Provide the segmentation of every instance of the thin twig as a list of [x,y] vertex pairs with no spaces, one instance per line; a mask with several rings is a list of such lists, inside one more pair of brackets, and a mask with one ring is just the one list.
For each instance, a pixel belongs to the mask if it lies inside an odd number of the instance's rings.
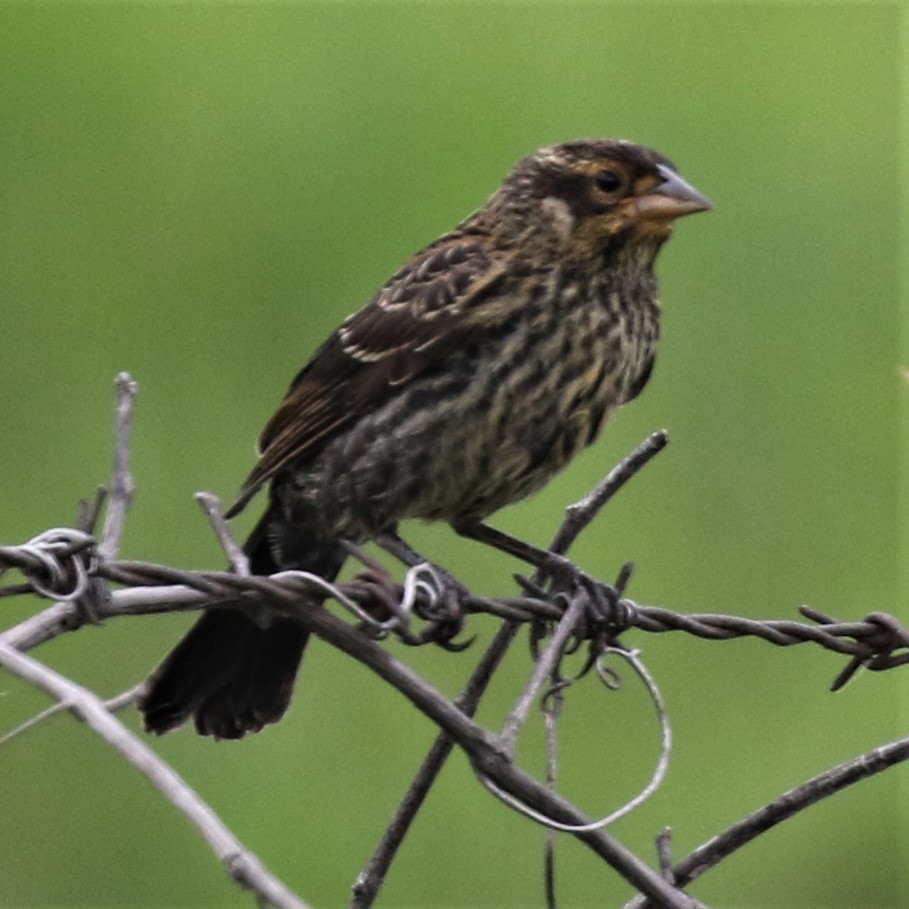
[[91,502],[84,499],[80,500],[79,507],[75,524],[75,528],[87,534],[94,534],[96,525],[108,495],[106,488],[99,486],[96,490],[94,498]]
[[116,406],[115,449],[109,502],[97,554],[100,559],[107,561],[114,559],[118,553],[128,511],[135,492],[135,485],[130,465],[133,407],[138,387],[127,372],[123,372],[116,377]]
[[[261,578],[241,578],[229,573],[195,573],[195,581],[210,591],[246,589],[260,593],[276,612],[295,618],[310,631],[372,669],[405,696],[468,753],[478,775],[521,803],[558,823],[581,826],[591,823],[578,809],[509,762],[494,737],[468,719],[456,706],[408,668],[349,625],[324,609],[298,609],[299,581],[304,580],[308,591],[319,579],[297,572],[286,572],[272,580]],[[622,845],[601,831],[584,831],[578,837],[640,890],[654,896],[672,909],[687,909],[697,904],[669,886],[650,868]],[[163,575],[189,577],[186,573],[168,569]]]
[[[179,777],[111,714],[97,696],[18,651],[75,629],[92,618],[81,598],[89,595],[88,580],[106,594],[105,580],[133,588],[96,598],[99,617],[190,609],[228,601],[233,608],[268,609],[289,617],[376,672],[439,726],[441,733],[410,790],[385,838],[358,883],[354,905],[371,906],[395,851],[454,743],[466,752],[479,779],[510,804],[555,828],[571,832],[642,892],[651,904],[672,909],[690,909],[698,904],[674,885],[682,886],[763,831],[830,793],[909,757],[909,739],[883,747],[793,790],[694,852],[667,874],[668,857],[662,854],[660,875],[596,826],[609,821],[592,822],[550,787],[516,768],[511,760],[517,731],[576,621],[574,601],[564,610],[548,595],[491,599],[464,595],[466,609],[508,616],[460,698],[455,704],[345,621],[326,610],[311,608],[312,590],[337,601],[361,620],[370,622],[362,586],[330,584],[305,572],[283,572],[270,578],[243,577],[243,561],[225,544],[235,572],[187,572],[147,563],[115,561],[134,487],[129,462],[132,410],[136,386],[125,372],[117,378],[117,425],[111,501],[98,546],[88,537],[98,510],[81,509],[79,521],[83,534],[65,528],[47,532],[20,547],[0,547],[0,575],[9,567],[19,568],[29,583],[3,587],[3,594],[31,592],[61,601],[0,636],[0,665],[49,693],[113,745],[191,818],[237,881],[255,891],[263,904],[303,909],[303,903],[261,867]],[[810,640],[853,657],[836,682],[841,685],[860,665],[879,670],[909,662],[909,634],[893,617],[875,612],[861,623],[838,623],[821,613],[805,612],[819,627],[790,622],[750,622],[729,616],[683,616],[653,607],[635,607],[633,624],[648,631],[681,630],[715,640],[753,633],[781,647]],[[559,627],[500,737],[492,735],[469,719],[522,621],[559,620]],[[604,479],[594,492],[570,509],[549,551],[539,551],[548,565],[566,550],[614,493],[667,443],[666,433],[656,433]],[[409,573],[402,604],[395,604],[404,620],[432,599],[434,588]],[[412,643],[413,635],[402,621],[382,625]],[[215,502],[213,524],[225,524]],[[226,529],[219,537],[236,547]],[[26,724],[28,729],[57,708]],[[301,597],[311,605],[301,612]]]
[[[830,769],[782,795],[703,844],[671,868],[672,878],[678,886],[684,886],[698,878],[721,861],[759,836],[813,804],[909,758],[909,736],[874,749],[850,761]],[[656,909],[660,904],[639,896],[625,904],[624,909]]]
[[548,646],[536,663],[530,681],[520,696],[504,724],[500,739],[502,747],[506,754],[513,758],[518,734],[525,721],[542,687],[552,674],[566,643],[584,612],[588,599],[585,593],[581,592],[573,597]]
[[582,531],[590,524],[603,508],[625,484],[662,450],[669,444],[669,436],[665,430],[659,430],[651,435],[611,471],[589,495],[566,509],[566,517],[550,549],[552,553],[565,554]]
[[[111,484],[104,524],[95,555],[101,562],[115,559],[118,553],[127,515],[135,492],[135,485],[131,470],[131,453],[133,408],[138,387],[127,372],[122,372],[116,377],[115,440]],[[109,600],[109,591],[101,578],[95,577],[86,593],[79,601],[79,607],[82,617],[93,624],[100,624],[99,606]],[[93,532],[101,504],[108,495],[100,490],[96,494],[94,514],[87,512],[83,517],[89,524],[88,532]]]
[[[351,909],[367,909],[376,898],[390,866],[414,819],[454,746],[454,741],[443,732],[437,736],[403,798],[376,849],[358,876],[352,889]],[[464,690],[454,703],[466,716],[473,717],[488,684],[520,627],[516,621],[505,621],[500,627],[470,678]]]
[[202,491],[195,494],[194,498],[200,505],[207,517],[217,537],[234,573],[241,576],[250,576],[249,559],[234,539],[224,515],[219,497],[211,493]]
[[[543,706],[547,752],[546,783],[552,791],[556,791],[557,785],[558,757],[558,723],[564,701],[562,689],[555,687],[544,700]],[[544,885],[547,909],[557,909],[555,865],[555,848],[556,832],[548,827],[545,832],[544,859]]]
[[[523,803],[560,823],[582,826],[590,823],[590,819],[560,795],[550,792],[544,784],[511,763],[501,749],[497,739],[470,719],[449,700],[404,663],[326,610],[311,608],[302,612],[287,611],[312,633],[357,660],[378,675],[414,704],[422,713],[434,722],[467,753],[477,775]],[[665,883],[661,876],[615,839],[602,831],[590,830],[577,834],[578,838],[636,887],[652,896],[668,909],[694,909],[699,903]]]
[[253,891],[265,904],[283,909],[307,909],[307,905],[268,871],[255,856],[243,846],[217,816],[182,779],[179,775],[140,739],[117,720],[96,695],[41,663],[9,646],[0,644],[0,666],[61,702],[111,745],[130,763],[149,779],[163,795],[191,821],[224,865],[232,878],[242,886]]
[[656,843],[660,866],[661,871],[666,880],[673,884],[676,883],[675,877],[672,866],[671,853],[671,828],[666,827],[657,834]]
[[[39,725],[46,720],[56,715],[69,710],[69,704],[59,701],[11,730],[0,737],[0,746],[3,746],[19,735]],[[110,713],[115,713],[135,703],[145,690],[146,684],[144,681],[102,703]]]

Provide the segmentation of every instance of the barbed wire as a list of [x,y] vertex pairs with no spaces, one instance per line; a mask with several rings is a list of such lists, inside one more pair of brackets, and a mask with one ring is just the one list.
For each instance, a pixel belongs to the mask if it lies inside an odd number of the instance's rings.
[[[106,602],[91,602],[91,613],[101,618],[123,613],[130,614],[231,604],[250,609],[278,603],[292,611],[312,602],[313,594],[335,602],[355,618],[372,638],[383,639],[391,634],[412,647],[435,643],[455,650],[463,646],[452,640],[470,614],[488,614],[520,623],[550,623],[562,619],[566,598],[551,586],[548,592],[528,581],[524,583],[537,595],[487,597],[451,590],[442,574],[428,560],[408,569],[401,584],[378,574],[374,566],[350,582],[336,585],[305,571],[285,571],[266,577],[240,575],[226,571],[193,571],[137,560],[103,559],[92,535],[73,528],[52,528],[22,544],[0,546],[0,579],[10,569],[17,569],[25,578],[25,584],[0,584],[0,597],[33,594],[46,599],[78,604],[93,594],[88,581],[99,578],[124,588],[110,592]],[[876,672],[909,663],[909,633],[892,614],[872,612],[861,621],[841,622],[805,605],[799,611],[814,624],[785,620],[765,620],[725,614],[683,614],[664,607],[639,604],[625,597],[613,597],[612,612],[606,619],[617,630],[627,627],[653,633],[683,632],[709,641],[753,637],[782,648],[810,642],[831,651],[853,657],[832,685],[839,689],[861,665]],[[577,644],[595,635],[605,619],[601,613],[580,620],[573,632]],[[576,578],[608,596],[616,588],[588,578],[579,569]],[[187,601],[184,591],[194,591],[200,596]],[[418,620],[427,623],[418,631],[414,629]]]

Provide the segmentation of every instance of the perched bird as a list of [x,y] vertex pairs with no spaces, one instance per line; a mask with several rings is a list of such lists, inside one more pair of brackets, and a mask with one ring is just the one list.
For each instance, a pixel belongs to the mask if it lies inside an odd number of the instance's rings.
[[[409,260],[363,308],[345,320],[301,370],[260,438],[260,456],[228,517],[268,484],[268,507],[244,548],[257,575],[298,568],[333,580],[346,557],[342,540],[363,541],[392,530],[400,519],[444,520],[466,534],[489,514],[536,491],[596,437],[612,411],[639,395],[651,373],[661,320],[653,263],[676,218],[712,207],[659,152],[624,141],[592,139],[544,148],[520,161],[482,208]],[[289,618],[274,617],[265,625],[235,608],[209,609],[152,675],[141,706],[147,730],[161,734],[193,718],[199,734],[237,739],[281,718],[287,708],[308,633]]]

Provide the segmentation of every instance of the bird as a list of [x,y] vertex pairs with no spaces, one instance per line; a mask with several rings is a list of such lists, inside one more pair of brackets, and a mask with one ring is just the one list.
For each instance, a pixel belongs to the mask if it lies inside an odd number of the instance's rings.
[[[226,517],[234,517],[259,493],[267,489],[266,509],[244,547],[253,575],[296,569],[335,579],[348,553],[347,542],[361,543],[393,531],[404,518],[448,522],[457,532],[478,536],[484,518],[538,490],[596,437],[612,413],[638,396],[651,376],[660,328],[660,305],[653,263],[679,217],[712,209],[711,202],[682,177],[675,164],[656,150],[625,140],[585,139],[543,147],[518,162],[482,207],[408,260],[360,310],[346,318],[303,367],[260,436],[259,457]],[[239,739],[281,719],[288,708],[309,632],[289,617],[255,615],[225,606],[209,608],[150,676],[140,706],[147,732],[163,734],[192,720],[198,733],[221,739]]]

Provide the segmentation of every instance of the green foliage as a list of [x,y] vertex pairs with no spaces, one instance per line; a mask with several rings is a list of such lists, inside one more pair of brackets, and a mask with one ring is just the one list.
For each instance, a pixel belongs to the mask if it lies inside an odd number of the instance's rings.
[[[543,144],[589,135],[625,136],[660,148],[718,205],[715,213],[682,222],[661,262],[666,331],[656,371],[646,395],[614,421],[604,440],[538,497],[500,516],[499,525],[545,543],[568,504],[649,431],[666,425],[674,442],[584,537],[574,553],[587,570],[609,579],[626,558],[637,561],[631,596],[681,609],[791,618],[802,601],[847,619],[878,608],[902,614],[897,588],[898,422],[906,418],[898,347],[899,11],[896,5],[463,3],[21,5],[0,8],[0,273],[3,287],[0,469],[4,543],[71,520],[77,501],[108,475],[113,375],[127,368],[140,383],[134,461],[139,488],[123,554],[198,568],[223,561],[190,494],[204,487],[230,498],[251,464],[253,439],[297,369],[330,328],[364,301],[405,257],[479,205],[517,158]],[[315,645],[289,719],[248,742],[215,744],[183,732],[160,742],[161,750],[267,864],[318,906],[340,906],[432,735],[431,725],[362,669]],[[614,832],[648,858],[655,831],[671,823],[678,856],[778,793],[826,767],[899,734],[899,675],[863,676],[835,699],[824,690],[842,664],[830,655],[748,642],[717,644],[634,634],[667,697],[678,741],[668,786]],[[0,902],[5,906],[246,906],[192,830],[104,745],[63,716],[3,749]],[[897,906],[905,889],[896,771],[805,814],[708,875],[692,891],[711,904],[729,906]],[[456,907],[539,905],[541,832],[488,797],[456,756],[392,870],[383,905]],[[587,683],[567,695],[564,790],[592,812],[611,810],[645,783],[656,755],[657,732],[643,697],[631,681],[619,696]],[[116,622],[55,642],[37,654],[106,694],[128,687],[152,666],[190,620],[171,617]],[[512,566],[454,538],[445,528],[410,528],[410,537],[480,592],[508,593]],[[564,908],[617,904],[627,889],[583,848],[565,839],[558,874]],[[400,652],[447,691],[456,692],[479,653]],[[480,716],[496,726],[530,670],[519,645]],[[22,684],[0,681],[0,727],[7,729],[44,705]],[[520,751],[528,769],[543,770],[538,725]],[[4,623],[35,607],[4,605]],[[484,642],[493,625],[477,621]]]

